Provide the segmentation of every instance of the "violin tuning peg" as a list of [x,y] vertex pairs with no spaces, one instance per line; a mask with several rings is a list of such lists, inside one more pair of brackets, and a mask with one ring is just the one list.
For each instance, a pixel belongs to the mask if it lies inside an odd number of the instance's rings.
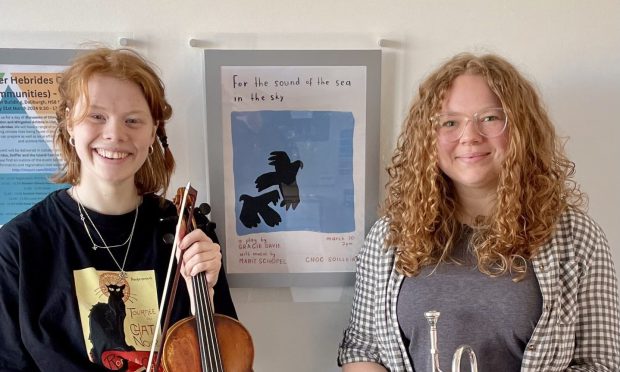
[[207,215],[211,212],[211,208],[209,204],[205,203],[202,203],[198,208],[200,211],[200,213],[206,216]]
[[162,238],[163,242],[167,245],[172,245],[174,242],[174,235],[170,233],[166,233],[168,234],[164,234]]

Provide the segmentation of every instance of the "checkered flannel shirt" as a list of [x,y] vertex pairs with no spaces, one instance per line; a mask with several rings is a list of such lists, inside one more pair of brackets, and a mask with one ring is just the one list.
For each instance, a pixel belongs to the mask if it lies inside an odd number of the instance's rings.
[[[606,237],[600,227],[586,215],[575,210],[570,209],[561,216],[552,238],[532,261],[535,273],[539,283],[543,300],[542,314],[524,351],[521,372],[585,371],[620,372],[620,320],[617,279]],[[380,364],[390,371],[413,371],[406,348],[400,336],[396,307],[399,290],[404,277],[394,270],[394,249],[384,249],[384,242],[389,227],[386,219],[381,219],[373,226],[357,258],[356,284],[350,321],[339,348],[338,365],[356,362],[372,362]]]

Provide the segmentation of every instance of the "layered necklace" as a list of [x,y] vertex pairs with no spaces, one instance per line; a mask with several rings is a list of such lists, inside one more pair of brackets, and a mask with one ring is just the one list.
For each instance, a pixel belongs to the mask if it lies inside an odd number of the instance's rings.
[[[72,187],[72,193],[75,195],[81,220],[87,234],[92,244],[92,249],[95,250],[102,248],[106,249],[114,262],[120,270],[119,279],[124,280],[127,276],[127,275],[124,269],[134,233],[137,221],[140,202],[139,200],[135,210],[135,215],[131,231],[129,237],[122,243],[114,245],[108,245],[99,231],[83,205],[76,189]],[[110,248],[115,248],[124,246],[128,245],[121,265],[113,254]],[[88,221],[99,238],[103,245],[100,245],[95,242],[92,236],[86,220]]]

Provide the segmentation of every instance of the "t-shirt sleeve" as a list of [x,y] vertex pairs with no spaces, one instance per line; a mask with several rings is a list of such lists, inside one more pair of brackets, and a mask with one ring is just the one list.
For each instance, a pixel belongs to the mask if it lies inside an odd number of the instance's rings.
[[34,363],[27,351],[22,341],[20,329],[19,308],[19,250],[21,243],[21,234],[15,225],[10,222],[0,228],[0,345],[2,349],[0,353],[0,371],[14,371],[35,370]]

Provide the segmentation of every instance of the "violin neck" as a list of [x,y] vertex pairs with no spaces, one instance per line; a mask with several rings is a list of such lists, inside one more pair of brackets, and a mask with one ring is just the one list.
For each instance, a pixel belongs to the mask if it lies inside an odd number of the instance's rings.
[[215,328],[213,307],[209,293],[207,279],[204,271],[192,277],[194,297],[196,326],[201,353],[201,359],[203,372],[223,372],[223,367]]

